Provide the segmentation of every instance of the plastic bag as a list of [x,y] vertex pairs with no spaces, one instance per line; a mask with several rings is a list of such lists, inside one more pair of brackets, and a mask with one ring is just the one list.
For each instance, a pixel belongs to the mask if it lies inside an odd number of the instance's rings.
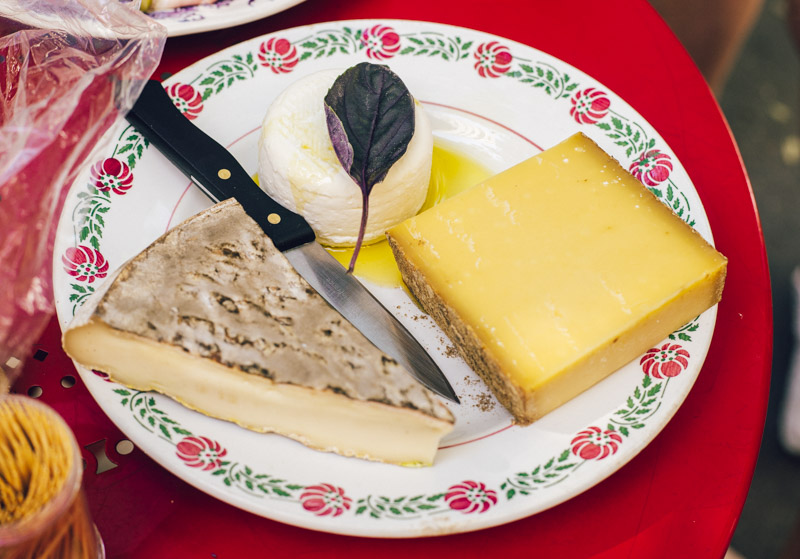
[[141,89],[158,65],[166,39],[165,28],[130,5],[121,4],[118,0],[1,0],[0,5],[0,394],[6,391],[53,312],[51,263],[54,233],[67,190],[79,166],[108,127],[131,107]]

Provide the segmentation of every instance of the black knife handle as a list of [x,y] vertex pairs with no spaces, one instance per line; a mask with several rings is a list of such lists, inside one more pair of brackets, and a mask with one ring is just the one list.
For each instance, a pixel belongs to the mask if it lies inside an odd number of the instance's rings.
[[282,206],[261,190],[233,156],[222,146],[197,127],[178,110],[160,82],[150,79],[126,118],[135,128],[214,201],[218,202],[233,197],[242,205],[248,215],[258,223],[279,250],[284,251],[315,240],[315,234],[304,218]]

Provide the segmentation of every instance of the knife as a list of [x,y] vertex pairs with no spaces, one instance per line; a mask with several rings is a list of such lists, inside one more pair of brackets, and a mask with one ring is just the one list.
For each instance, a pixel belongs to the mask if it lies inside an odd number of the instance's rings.
[[254,220],[295,268],[322,297],[356,327],[377,347],[394,358],[423,385],[453,402],[460,403],[457,395],[442,372],[428,354],[405,328],[353,275],[349,274],[316,240],[315,233],[303,217],[283,207],[264,192],[226,149],[198,128],[178,110],[160,82],[150,79],[126,119],[151,143],[174,164],[215,203],[233,197],[241,204],[248,216]]

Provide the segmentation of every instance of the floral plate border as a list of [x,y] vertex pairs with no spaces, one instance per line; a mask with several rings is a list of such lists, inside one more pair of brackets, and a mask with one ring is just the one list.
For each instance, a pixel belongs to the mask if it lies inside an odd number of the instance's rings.
[[[663,428],[683,401],[698,374],[713,333],[716,308],[691,321],[629,366],[637,370],[613,412],[560,438],[538,459],[495,478],[469,468],[449,476],[431,475],[421,484],[409,483],[405,492],[388,483],[381,491],[363,491],[359,485],[326,480],[315,482],[301,481],[241,459],[228,445],[182,418],[170,400],[155,394],[135,391],[102,381],[103,373],[80,371],[93,395],[118,424],[120,413],[124,416],[122,430],[172,472],[208,492],[253,512],[294,524],[334,532],[361,535],[405,537],[434,533],[466,531],[499,524],[543,510],[575,495],[612,474],[634,456]],[[505,80],[527,87],[540,103],[547,103],[569,115],[570,122],[594,136],[664,203],[709,239],[711,235],[703,209],[679,162],[653,129],[622,100],[594,80],[562,62],[532,48],[484,33],[447,26],[405,21],[349,21],[291,29],[242,43],[185,69],[166,83],[167,92],[188,119],[198,119],[216,99],[263,73],[286,77],[311,62],[353,56],[390,64],[403,58],[436,60],[438,64],[455,64],[487,82]],[[87,171],[73,187],[61,222],[59,239],[69,239],[53,261],[57,307],[63,325],[113,267],[104,253],[107,216],[113,207],[135,187],[135,169],[148,152],[148,143],[132,126],[121,126],[109,143],[110,152],[87,165]],[[513,437],[523,429],[514,427],[493,438]],[[397,523],[372,524],[381,520],[404,520]],[[208,427],[208,417],[198,422]]]

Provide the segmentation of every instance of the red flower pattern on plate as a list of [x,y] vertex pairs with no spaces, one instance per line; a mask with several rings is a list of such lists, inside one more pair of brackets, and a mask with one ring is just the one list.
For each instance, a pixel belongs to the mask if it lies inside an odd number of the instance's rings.
[[173,101],[175,105],[188,119],[193,120],[200,114],[203,109],[203,103],[201,94],[193,86],[186,84],[176,83],[167,87],[166,91]]
[[655,149],[646,152],[639,156],[629,167],[630,172],[639,180],[647,186],[656,186],[664,181],[668,179],[673,168],[670,156]]
[[595,459],[600,460],[617,452],[619,444],[622,442],[622,438],[616,431],[610,430],[603,430],[597,427],[593,426],[579,432],[571,441],[573,455],[574,454],[585,460]]
[[474,513],[483,513],[493,506],[497,503],[497,495],[495,491],[487,488],[484,483],[468,480],[452,486],[448,490],[445,496],[445,499],[451,509],[458,510],[465,514]]
[[400,37],[393,28],[379,24],[363,32],[361,39],[362,44],[366,47],[366,51],[367,57],[378,60],[384,60],[392,57],[400,50]]
[[109,266],[103,255],[98,251],[90,247],[81,245],[77,247],[69,247],[62,257],[62,261],[65,271],[79,281],[84,281],[91,283],[96,279],[106,277]]
[[100,191],[112,191],[117,194],[122,195],[126,193],[131,187],[133,182],[133,174],[127,164],[115,158],[111,157],[98,162],[93,165],[90,172],[90,180],[92,185]]
[[101,371],[93,369],[90,371],[101,379],[106,382],[112,382],[108,373]]
[[343,489],[327,483],[306,487],[300,497],[301,503],[304,509],[319,516],[338,516],[350,509],[352,503],[352,499],[346,496]]
[[297,50],[287,39],[273,37],[261,43],[258,54],[259,61],[262,66],[270,68],[272,72],[278,74],[291,72],[299,61]]
[[592,88],[589,88],[576,92],[571,98],[572,107],[570,109],[570,114],[579,124],[594,124],[602,119],[608,114],[611,102],[609,98],[605,92]]
[[645,374],[658,379],[674,377],[680,374],[688,365],[690,355],[688,351],[678,344],[673,344],[667,343],[659,348],[650,348],[639,361]]
[[485,77],[496,78],[509,71],[513,57],[508,48],[496,41],[492,41],[478,46],[475,52],[474,56],[476,60],[474,67],[478,72],[481,77]]
[[177,444],[177,449],[176,454],[181,459],[189,466],[201,469],[207,471],[219,468],[222,464],[222,458],[227,454],[227,450],[221,447],[220,443],[203,436],[190,436],[185,438]]

